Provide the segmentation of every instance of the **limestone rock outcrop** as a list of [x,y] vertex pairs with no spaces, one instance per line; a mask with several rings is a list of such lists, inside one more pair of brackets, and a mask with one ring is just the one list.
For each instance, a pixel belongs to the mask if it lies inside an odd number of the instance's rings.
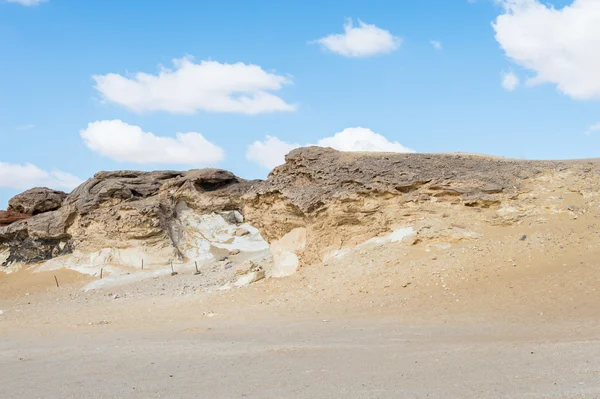
[[[299,244],[302,263],[307,264],[320,261],[329,253],[364,242],[369,239],[393,231],[395,227],[414,226],[418,230],[413,242],[441,239],[463,240],[478,234],[457,226],[468,226],[481,219],[496,216],[496,210],[507,211],[502,217],[490,219],[490,223],[510,222],[511,217],[520,217],[523,202],[519,202],[519,196],[527,192],[542,192],[551,188],[559,190],[565,184],[599,186],[598,162],[527,161],[466,154],[403,154],[381,153],[346,153],[319,147],[308,147],[294,150],[287,155],[285,164],[272,171],[267,181],[252,188],[244,199],[244,215],[254,226],[258,227],[269,242],[280,239],[290,233],[297,234],[298,229],[305,229],[306,242]],[[542,209],[543,205],[529,198],[531,208]]]
[[319,262],[366,242],[377,242],[378,238],[402,228],[413,233],[403,241],[409,245],[478,239],[487,225],[507,225],[518,223],[525,217],[567,211],[557,208],[554,198],[574,191],[592,200],[600,191],[600,169],[598,161],[528,161],[464,154],[345,153],[326,148],[308,147],[292,151],[286,158],[286,163],[273,170],[266,181],[247,181],[221,169],[143,172],[131,171],[100,172],[66,196],[58,192],[31,190],[11,200],[11,206],[0,218],[0,261],[7,265],[15,262],[34,263],[77,252],[79,263],[109,262],[138,263],[142,256],[149,266],[154,262],[166,264],[171,260],[193,263],[205,259],[211,250],[215,260],[255,245],[260,251],[264,250],[262,238],[271,243],[272,260],[282,267],[270,275],[284,276],[294,272],[298,265]]
[[251,187],[252,183],[239,178],[227,171],[215,169],[206,169],[184,172],[168,171],[146,172],[127,171],[101,172],[78,187],[61,201],[62,206],[47,212],[58,203],[59,194],[51,196],[49,192],[44,201],[26,201],[32,196],[26,192],[12,199],[10,203],[19,209],[38,213],[30,218],[13,222],[0,228],[0,246],[11,253],[4,263],[17,262],[31,263],[49,259],[72,251],[76,248],[89,251],[105,248],[125,248],[137,245],[151,246],[156,245],[171,249],[173,258],[181,256],[174,242],[174,221],[177,205],[182,202],[199,213],[207,213],[240,210],[242,195]]

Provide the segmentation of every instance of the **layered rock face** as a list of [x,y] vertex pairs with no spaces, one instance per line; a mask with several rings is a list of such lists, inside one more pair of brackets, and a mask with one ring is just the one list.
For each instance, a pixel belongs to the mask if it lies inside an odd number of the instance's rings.
[[12,199],[7,213],[23,211],[32,216],[24,220],[19,220],[0,228],[0,251],[4,250],[4,263],[18,262],[31,263],[46,260],[78,250],[86,252],[97,251],[104,248],[119,249],[144,246],[151,251],[166,250],[165,257],[171,259],[182,258],[175,242],[177,238],[177,214],[178,204],[184,204],[200,214],[230,211],[241,209],[241,197],[253,184],[238,178],[226,171],[214,169],[205,169],[186,172],[165,171],[153,172],[140,172],[124,171],[99,173],[84,183],[63,199],[60,206],[56,207],[60,194],[48,191],[43,201],[33,201],[32,195],[25,193]]
[[286,163],[273,171],[266,182],[253,187],[245,197],[244,212],[249,221],[259,228],[268,241],[277,243],[281,238],[300,237],[292,240],[298,245],[288,245],[304,264],[323,261],[346,248],[351,248],[373,238],[410,225],[414,232],[408,239],[408,243],[449,242],[473,239],[481,234],[486,225],[511,224],[517,223],[527,215],[568,211],[559,209],[548,193],[576,192],[594,198],[599,192],[600,174],[598,161],[526,161],[465,154],[409,154],[345,153],[325,148],[311,147],[294,150],[286,158]]
[[401,234],[404,245],[451,242],[476,239],[484,232],[485,226],[517,224],[525,216],[549,214],[566,210],[556,208],[553,195],[576,192],[592,201],[599,192],[600,173],[597,161],[552,162],[548,161],[525,161],[460,154],[398,154],[344,153],[324,148],[310,147],[291,151],[284,164],[273,171],[266,181],[246,181],[224,170],[207,169],[184,172],[170,171],[144,172],[124,171],[99,173],[66,196],[59,192],[32,190],[14,198],[0,228],[0,261],[7,265],[15,262],[32,263],[49,260],[53,267],[68,259],[76,265],[137,264],[143,259],[148,267],[167,264],[174,260],[182,263],[213,262],[212,269],[221,267],[217,260],[242,249],[259,253],[269,248],[262,239],[268,241],[274,265],[272,276],[290,275],[300,265],[324,262],[362,244],[390,234]]

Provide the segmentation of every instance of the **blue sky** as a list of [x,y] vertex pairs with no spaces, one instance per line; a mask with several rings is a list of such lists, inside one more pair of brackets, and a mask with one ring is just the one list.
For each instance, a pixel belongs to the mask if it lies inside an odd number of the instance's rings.
[[[420,152],[474,152],[530,159],[597,158],[600,130],[597,100],[600,96],[600,56],[589,56],[600,49],[600,9],[596,0],[554,1],[554,9],[532,0],[311,1],[257,1],[225,0],[209,2],[177,0],[151,2],[51,0],[35,4],[35,0],[0,1],[0,209],[11,196],[32,185],[44,184],[65,190],[101,170],[189,169],[210,166],[228,169],[244,178],[263,178],[282,155],[274,153],[299,145],[327,143],[350,149],[396,150],[410,149]],[[327,37],[341,34],[352,17],[355,37]],[[152,83],[136,81],[138,71],[147,74]],[[189,73],[176,74],[183,61],[189,63]],[[249,97],[248,104],[239,102],[240,92]],[[177,142],[176,133],[192,133]],[[159,80],[160,66],[169,70]],[[589,29],[574,30],[572,24]]]

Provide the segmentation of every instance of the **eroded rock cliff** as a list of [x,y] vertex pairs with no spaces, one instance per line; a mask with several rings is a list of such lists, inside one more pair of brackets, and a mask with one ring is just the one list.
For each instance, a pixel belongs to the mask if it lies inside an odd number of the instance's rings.
[[244,213],[250,222],[259,228],[268,241],[275,242],[289,233],[303,236],[295,250],[305,264],[321,261],[339,251],[404,226],[412,226],[415,231],[407,241],[414,243],[429,241],[458,241],[477,237],[484,225],[517,223],[523,216],[533,213],[548,213],[561,211],[544,197],[544,193],[556,191],[586,193],[590,198],[596,195],[600,179],[597,161],[527,161],[466,154],[409,154],[345,153],[326,148],[310,147],[295,150],[288,154],[285,164],[275,169],[264,183],[254,186],[244,198]]
[[266,181],[246,181],[224,170],[207,169],[184,172],[170,171],[144,172],[126,171],[98,173],[67,196],[50,190],[35,189],[14,198],[7,212],[0,216],[0,261],[5,264],[46,262],[44,267],[59,267],[66,264],[91,269],[113,265],[154,268],[174,262],[183,265],[199,265],[205,271],[230,270],[234,275],[246,267],[226,259],[239,257],[239,263],[271,262],[271,275],[283,276],[293,273],[298,266],[328,261],[364,244],[390,237],[407,245],[445,244],[458,241],[475,240],[483,234],[486,227],[520,223],[525,217],[571,211],[559,207],[553,197],[564,195],[579,195],[595,202],[600,180],[598,161],[525,161],[464,154],[394,154],[344,153],[324,148],[310,147],[291,151],[284,164],[273,171]]
[[[117,249],[144,246],[151,250],[166,250],[170,259],[182,257],[173,241],[177,205],[182,202],[201,214],[241,209],[241,197],[252,185],[226,171],[214,169],[205,169],[186,172],[165,171],[153,172],[142,172],[126,171],[98,173],[59,201],[59,195],[47,195],[43,201],[34,201],[36,197],[27,192],[11,199],[7,213],[12,214],[17,211],[15,221],[0,228],[0,246],[5,252],[4,264],[15,262],[32,263],[50,259],[77,250],[91,252],[106,248]],[[55,194],[47,189],[46,194]]]

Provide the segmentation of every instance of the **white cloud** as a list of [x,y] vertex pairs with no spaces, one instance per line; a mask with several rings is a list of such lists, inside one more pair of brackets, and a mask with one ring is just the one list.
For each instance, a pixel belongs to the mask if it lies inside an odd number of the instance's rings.
[[26,6],[35,6],[48,1],[49,0],[5,0],[9,3],[17,3]]
[[56,189],[64,189],[71,190],[81,184],[82,180],[71,174],[60,171],[46,171],[30,163],[22,164],[15,164],[0,162],[0,187],[16,189],[27,189],[41,186]]
[[367,57],[384,53],[389,53],[397,49],[401,44],[403,40],[399,37],[393,36],[389,31],[381,29],[374,25],[370,25],[358,20],[359,27],[353,27],[353,22],[350,18],[344,26],[345,34],[332,34],[310,43],[319,43],[324,48],[335,53],[348,57]]
[[600,52],[597,51],[600,46],[600,0],[574,0],[571,5],[558,9],[535,0],[496,0],[504,6],[504,13],[498,17],[493,25],[496,32],[496,39],[511,60],[533,72],[535,76],[527,81],[529,86],[545,83],[555,84],[561,92],[575,99],[600,99]]
[[265,141],[255,141],[248,147],[246,155],[247,160],[255,163],[266,169],[272,169],[277,166],[285,163],[285,155],[294,149],[301,146],[298,144],[284,142],[276,137],[266,136]]
[[588,127],[588,128],[585,132],[586,135],[589,135],[593,133],[594,132],[600,131],[600,122],[597,123],[592,125]]
[[227,112],[247,114],[255,114],[279,111],[294,111],[297,106],[289,104],[271,92],[279,90],[286,84],[292,84],[289,77],[267,72],[259,66],[241,63],[223,64],[213,61],[202,61],[196,65],[191,58],[173,59],[174,69],[162,68],[157,75],[140,72],[129,78],[114,73],[92,76],[96,83],[95,87],[107,101],[116,103],[136,112],[165,111],[177,114],[191,114],[199,110],[218,112]]
[[437,50],[441,50],[442,49],[442,45],[441,41],[435,40],[430,40],[430,44]]
[[203,165],[216,163],[224,159],[224,151],[219,147],[205,139],[200,133],[177,133],[175,138],[157,136],[152,133],[143,131],[140,127],[128,124],[120,120],[106,120],[89,123],[86,129],[79,131],[88,148],[102,155],[119,162],[129,162],[139,164],[170,164]]
[[361,152],[389,152],[410,153],[415,151],[405,147],[397,142],[391,142],[385,137],[366,128],[357,127],[355,128],[348,128],[341,132],[331,137],[324,138],[318,141],[317,145],[323,147],[330,147],[340,151]]
[[[322,147],[330,147],[340,151],[359,152],[388,152],[411,153],[415,151],[404,146],[397,142],[391,142],[385,137],[366,128],[357,127],[355,128],[348,128],[343,131],[332,136],[318,140],[316,145]],[[267,136],[264,141],[256,141],[249,146],[247,150],[246,157],[248,160],[254,162],[267,169],[271,169],[285,162],[285,155],[295,148],[302,147],[298,144],[285,142],[275,137]],[[315,145],[313,144],[308,144],[304,146]]]
[[507,91],[511,92],[515,90],[518,86],[520,82],[520,79],[512,72],[508,73],[503,73],[502,76],[502,87]]

